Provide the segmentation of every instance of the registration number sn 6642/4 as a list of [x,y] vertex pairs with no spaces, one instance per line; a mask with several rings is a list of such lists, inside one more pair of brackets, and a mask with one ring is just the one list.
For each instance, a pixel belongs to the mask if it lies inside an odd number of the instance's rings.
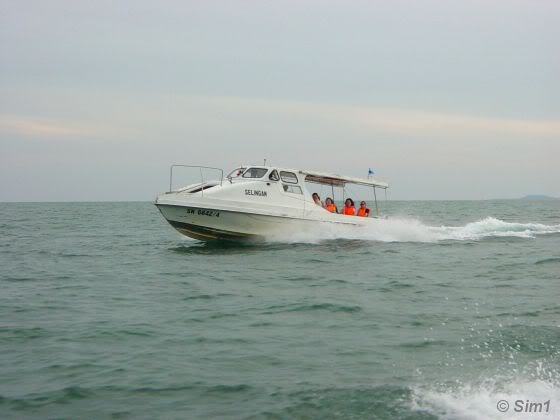
[[216,210],[200,209],[187,208],[186,210],[187,214],[197,214],[203,216],[215,217],[219,217],[220,216],[220,212]]

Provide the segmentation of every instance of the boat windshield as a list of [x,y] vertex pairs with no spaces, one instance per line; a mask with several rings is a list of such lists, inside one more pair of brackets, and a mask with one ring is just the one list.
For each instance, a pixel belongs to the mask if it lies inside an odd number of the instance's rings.
[[243,173],[242,177],[245,178],[261,178],[268,172],[268,168],[263,168],[253,167],[248,169]]
[[242,175],[246,168],[244,167],[240,167],[235,169],[228,174],[226,178],[236,178]]

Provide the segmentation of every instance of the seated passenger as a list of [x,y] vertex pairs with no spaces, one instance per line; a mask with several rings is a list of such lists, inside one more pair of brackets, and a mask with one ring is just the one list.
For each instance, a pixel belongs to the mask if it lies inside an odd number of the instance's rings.
[[327,197],[325,203],[325,209],[332,213],[337,213],[338,211],[336,206],[333,201],[330,197]]
[[356,215],[356,212],[354,203],[352,199],[349,198],[345,200],[345,206],[342,212],[342,214],[347,215]]
[[315,203],[316,204],[322,207],[324,207],[324,204],[320,199],[319,195],[317,193],[313,193],[312,196],[313,199]]
[[363,200],[360,204],[360,208],[358,209],[357,216],[364,217],[369,217],[370,213],[370,209],[366,207],[366,202],[364,201]]

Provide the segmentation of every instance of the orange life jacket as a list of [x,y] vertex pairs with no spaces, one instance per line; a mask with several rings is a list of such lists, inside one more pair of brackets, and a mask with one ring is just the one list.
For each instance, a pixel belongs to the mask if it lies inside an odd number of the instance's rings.
[[336,205],[332,204],[325,206],[325,209],[332,213],[336,213],[337,212],[337,208]]
[[361,208],[361,206],[358,210],[357,216],[364,217],[369,217],[370,211],[370,209],[368,208]]
[[344,207],[343,212],[344,215],[355,215],[355,208],[353,207]]

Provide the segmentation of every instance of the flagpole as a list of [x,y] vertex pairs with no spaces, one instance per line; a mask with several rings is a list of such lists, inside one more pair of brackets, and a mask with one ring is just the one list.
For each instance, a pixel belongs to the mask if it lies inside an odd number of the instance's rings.
[[375,202],[376,212],[377,217],[379,217],[378,202],[377,204],[376,190],[375,186],[373,186],[374,198]]

